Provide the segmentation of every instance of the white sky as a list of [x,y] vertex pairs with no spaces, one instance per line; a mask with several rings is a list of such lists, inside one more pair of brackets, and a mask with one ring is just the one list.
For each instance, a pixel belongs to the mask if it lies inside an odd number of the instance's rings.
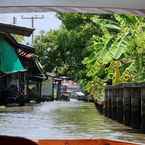
[[[27,17],[37,16],[40,17],[43,15],[44,15],[44,19],[36,20],[35,19],[34,26],[35,30],[34,35],[38,35],[40,31],[44,31],[46,32],[52,29],[54,30],[55,28],[55,30],[59,28],[61,24],[61,21],[56,17],[56,13],[54,12],[48,12],[46,13],[25,13],[9,14],[0,14],[0,23],[6,23],[13,24],[13,16],[15,16],[17,18],[16,25],[20,26],[31,27],[32,23],[31,25],[31,20],[29,19],[23,19],[21,18],[22,16]],[[31,40],[31,38],[29,38],[25,40],[27,41],[25,42],[30,42]]]

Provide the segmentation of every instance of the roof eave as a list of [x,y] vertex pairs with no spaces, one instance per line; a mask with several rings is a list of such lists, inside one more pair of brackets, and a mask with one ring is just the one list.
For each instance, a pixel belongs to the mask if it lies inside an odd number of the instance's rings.
[[6,24],[0,23],[0,32],[6,33],[17,34],[17,35],[30,36],[32,34],[35,29],[31,28],[28,28],[14,25],[8,24]]

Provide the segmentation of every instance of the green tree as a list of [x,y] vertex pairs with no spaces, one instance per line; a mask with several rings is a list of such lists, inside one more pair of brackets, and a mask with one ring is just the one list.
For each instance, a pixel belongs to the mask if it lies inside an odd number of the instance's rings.
[[40,56],[42,64],[44,64],[46,71],[53,71],[60,75],[65,75],[70,76],[75,79],[93,96],[99,98],[103,97],[105,82],[109,79],[113,80],[113,83],[130,82],[140,82],[145,80],[145,62],[144,60],[145,56],[144,52],[145,48],[145,19],[142,17],[122,15],[98,15],[74,14],[72,13],[68,14],[60,13],[56,16],[62,21],[62,25],[59,30],[42,33],[37,37],[35,41],[34,46],[38,55]]

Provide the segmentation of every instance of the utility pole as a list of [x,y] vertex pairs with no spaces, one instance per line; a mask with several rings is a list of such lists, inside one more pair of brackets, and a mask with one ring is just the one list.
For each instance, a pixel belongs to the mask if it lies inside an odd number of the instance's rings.
[[[40,16],[35,15],[35,16],[26,17],[22,16],[20,17],[23,19],[31,20],[31,25],[33,29],[35,26],[34,27],[35,23],[34,25],[35,20],[39,20],[37,19],[41,20],[39,19],[44,19],[44,15]],[[34,35],[32,32],[32,42],[33,44]]]
[[13,17],[13,24],[15,25],[17,21],[17,19],[14,15]]

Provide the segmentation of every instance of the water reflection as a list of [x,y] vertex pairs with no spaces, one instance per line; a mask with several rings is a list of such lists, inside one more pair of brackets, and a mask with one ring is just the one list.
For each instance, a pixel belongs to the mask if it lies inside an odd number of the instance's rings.
[[73,102],[54,102],[44,103],[40,105],[33,107],[33,111],[14,112],[0,113],[0,134],[11,135],[16,135],[35,139],[46,138],[95,138],[99,137],[104,138],[124,139],[125,140],[140,142],[145,143],[145,135],[143,134],[136,133],[131,129],[125,126],[106,118],[98,113],[95,108],[94,104],[81,102],[71,101]]

